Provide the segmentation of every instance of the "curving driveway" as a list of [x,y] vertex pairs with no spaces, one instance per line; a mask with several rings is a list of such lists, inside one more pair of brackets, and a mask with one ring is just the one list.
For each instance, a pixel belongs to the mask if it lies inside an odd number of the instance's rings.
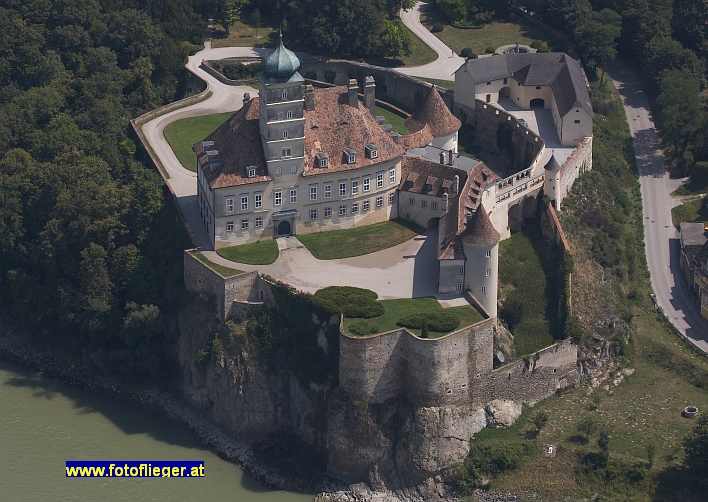
[[636,160],[640,178],[644,223],[644,238],[647,260],[656,301],[672,324],[697,347],[704,352],[708,352],[708,321],[702,317],[690,294],[679,265],[679,233],[673,225],[671,219],[671,208],[680,203],[669,195],[684,181],[670,179],[666,171],[659,140],[654,125],[649,105],[643,93],[640,82],[624,63],[617,61],[606,69],[621,96],[634,144]]

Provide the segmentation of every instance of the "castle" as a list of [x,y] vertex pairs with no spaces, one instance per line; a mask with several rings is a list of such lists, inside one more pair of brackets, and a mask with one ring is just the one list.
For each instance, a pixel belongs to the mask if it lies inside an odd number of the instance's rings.
[[[591,137],[584,136],[592,115],[586,88],[578,83],[578,63],[563,54],[515,54],[468,61],[456,74],[455,110],[459,116],[479,116],[505,93],[532,107],[547,104],[554,114],[583,116],[581,124],[559,125],[561,138],[573,136],[578,153],[562,166],[545,148],[541,139],[531,132],[533,159],[519,171],[502,178],[482,162],[457,153],[461,120],[452,113],[433,85],[414,114],[406,119],[407,135],[398,134],[376,114],[376,84],[370,75],[363,79],[363,105],[359,98],[359,84],[352,78],[347,85],[320,89],[304,83],[298,58],[283,45],[282,38],[277,48],[262,59],[258,97],[244,96],[244,106],[202,142],[193,145],[197,156],[197,198],[203,223],[215,248],[298,234],[356,227],[402,217],[428,229],[438,227],[439,295],[469,293],[491,318],[496,317],[498,241],[508,237],[524,216],[535,212],[541,190],[554,200],[557,208],[578,174],[591,166]],[[481,92],[487,92],[484,100],[477,99]],[[523,125],[514,119],[517,129]]]

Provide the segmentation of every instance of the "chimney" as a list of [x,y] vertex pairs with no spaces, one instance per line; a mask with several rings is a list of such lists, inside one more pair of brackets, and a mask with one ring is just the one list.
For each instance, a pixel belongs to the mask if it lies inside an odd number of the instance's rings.
[[376,88],[374,79],[372,76],[368,76],[365,78],[364,91],[364,105],[370,112],[374,116],[376,116],[375,109],[375,90]]
[[246,92],[243,96],[243,105],[245,106],[251,100],[250,93]]
[[355,79],[350,79],[348,86],[348,104],[353,107],[358,107],[358,90],[359,90],[357,82]]
[[314,110],[315,106],[314,101],[314,87],[310,84],[306,86],[305,95],[305,109],[309,111]]
[[458,195],[459,189],[459,175],[455,175],[453,179],[453,193],[454,195]]
[[455,150],[451,149],[449,151],[449,160],[448,165],[453,165],[454,161],[454,151]]
[[445,164],[445,152],[443,151],[441,151],[439,155],[440,160],[440,164],[443,165]]

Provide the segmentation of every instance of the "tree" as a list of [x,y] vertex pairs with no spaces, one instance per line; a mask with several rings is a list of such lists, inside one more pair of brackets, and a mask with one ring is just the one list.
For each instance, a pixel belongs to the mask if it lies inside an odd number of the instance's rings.
[[229,34],[229,27],[241,18],[241,12],[243,7],[247,2],[247,0],[217,0],[215,5],[216,11],[216,18],[220,24],[224,27],[227,35]]
[[589,437],[595,433],[597,429],[597,425],[594,420],[590,417],[584,417],[577,423],[576,427],[578,431],[584,436],[585,442],[589,441]]
[[576,28],[574,32],[574,36],[580,51],[587,64],[592,67],[598,65],[603,69],[600,84],[601,87],[604,79],[604,67],[608,61],[613,59],[616,55],[616,43],[621,31],[621,16],[609,9],[603,9],[602,11],[593,13],[590,20]]
[[537,434],[539,434],[542,428],[545,427],[548,421],[548,413],[543,411],[539,411],[533,415],[531,420],[535,428]]
[[259,10],[260,9],[254,9],[252,13],[251,14],[251,19],[255,27],[256,33],[256,38],[258,38],[258,30],[260,26],[261,20],[261,14]]
[[708,414],[703,414],[698,418],[697,423],[693,430],[684,438],[683,445],[686,455],[684,463],[694,479],[703,490],[708,489],[708,476],[705,475],[708,470]]
[[657,99],[657,103],[659,110],[659,124],[666,138],[673,143],[676,157],[681,158],[684,150],[694,133],[703,125],[705,118],[698,92],[698,88],[694,77],[688,69],[678,70],[667,70],[662,71],[660,79],[660,87],[661,91]]
[[514,329],[522,320],[524,311],[523,304],[520,300],[513,296],[506,299],[500,313],[500,317],[506,324],[509,330],[513,333]]
[[397,56],[407,56],[411,54],[413,41],[411,36],[400,20],[386,22],[381,33],[381,51],[384,56],[393,56],[395,61]]
[[708,0],[674,0],[673,5],[673,15],[671,19],[672,34],[675,39],[682,43],[683,46],[694,51],[700,51],[703,44],[706,39],[706,24],[708,21]]

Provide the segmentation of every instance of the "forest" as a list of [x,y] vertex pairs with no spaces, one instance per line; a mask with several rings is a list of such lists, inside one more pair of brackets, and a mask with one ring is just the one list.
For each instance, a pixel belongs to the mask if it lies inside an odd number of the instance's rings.
[[153,377],[164,369],[163,348],[172,331],[170,320],[183,294],[181,252],[190,243],[177,219],[163,182],[129,132],[129,119],[180,97],[186,57],[202,43],[206,23],[187,0],[1,0],[0,5],[0,299],[4,315],[9,315],[30,333],[95,368],[121,376]]

